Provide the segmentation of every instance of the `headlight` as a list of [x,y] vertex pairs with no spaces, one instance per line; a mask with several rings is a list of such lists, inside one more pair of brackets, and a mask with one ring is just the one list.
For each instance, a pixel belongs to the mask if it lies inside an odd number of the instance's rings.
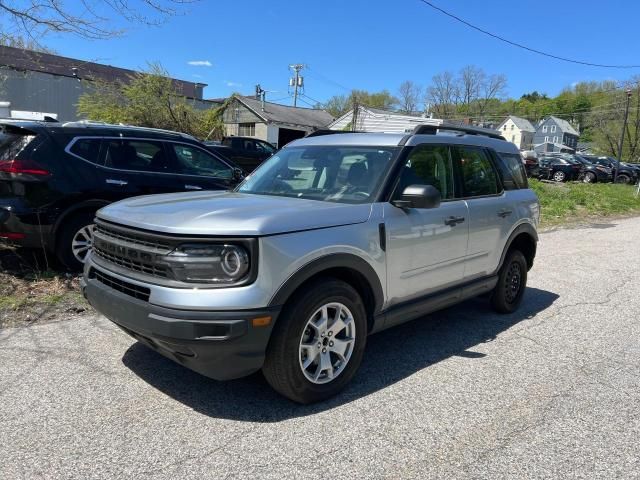
[[178,247],[168,255],[163,258],[163,262],[171,269],[176,280],[191,283],[235,284],[245,279],[250,271],[250,256],[247,250],[241,245],[227,244],[214,245],[208,244],[185,244]]

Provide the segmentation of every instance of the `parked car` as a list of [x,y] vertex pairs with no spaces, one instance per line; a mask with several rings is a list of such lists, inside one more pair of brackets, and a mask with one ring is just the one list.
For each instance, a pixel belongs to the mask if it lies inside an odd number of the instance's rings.
[[221,146],[216,146],[209,143],[209,148],[216,152],[224,155],[242,168],[245,172],[250,173],[275,152],[275,147],[269,143],[261,140],[250,137],[231,136],[223,138]]
[[611,168],[601,165],[592,163],[582,156],[574,154],[562,153],[556,153],[548,155],[566,159],[570,161],[579,163],[581,166],[581,170],[579,178],[585,183],[610,182],[613,180],[613,171]]
[[[625,165],[624,162],[621,162],[616,181],[619,183],[628,184],[632,184],[638,182],[638,170],[634,168]],[[594,164],[603,166],[612,169],[613,174],[615,175],[616,165],[617,161],[614,157],[600,156],[583,155],[587,160]]]
[[77,122],[72,123],[24,122],[1,121],[0,160],[0,237],[26,247],[43,248],[55,255],[67,268],[79,270],[92,242],[93,221],[96,210],[112,202],[133,196],[190,190],[225,190],[234,187],[240,181],[240,171],[233,163],[206,150],[201,143],[190,136],[173,132],[124,126]]
[[582,166],[579,162],[562,157],[545,155],[539,158],[539,174],[540,178],[561,182],[575,180],[579,179],[582,170]]
[[528,177],[533,178],[538,178],[540,175],[538,157],[536,151],[523,151],[521,154],[527,175]]
[[[271,386],[289,399],[305,404],[333,396],[350,381],[361,363],[368,335],[481,294],[490,294],[491,304],[498,313],[513,313],[521,303],[536,252],[539,203],[535,193],[529,189],[519,151],[494,131],[460,126],[419,126],[413,135],[356,133],[310,137],[290,142],[232,192],[184,193],[130,199],[107,206],[98,212],[94,246],[86,261],[82,289],[90,304],[138,341],[173,360],[204,375],[220,380],[242,377],[261,369]],[[439,134],[450,128],[458,135]]]

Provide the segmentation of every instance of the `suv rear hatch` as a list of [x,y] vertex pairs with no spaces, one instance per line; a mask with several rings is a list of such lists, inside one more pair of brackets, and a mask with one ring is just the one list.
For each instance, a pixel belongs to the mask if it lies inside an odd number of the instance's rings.
[[33,159],[36,147],[42,143],[44,135],[28,128],[12,124],[0,124],[0,198],[11,196],[25,196],[25,184],[46,181],[51,176],[51,172],[45,166]]

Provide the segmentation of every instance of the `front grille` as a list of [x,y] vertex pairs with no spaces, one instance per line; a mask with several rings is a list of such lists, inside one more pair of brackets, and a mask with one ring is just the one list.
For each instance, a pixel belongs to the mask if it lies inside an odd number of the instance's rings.
[[93,249],[93,253],[99,257],[121,267],[137,272],[157,277],[165,278],[169,278],[169,273],[167,268],[161,266],[134,260],[115,254],[106,251],[94,244]]
[[137,299],[148,302],[150,295],[150,289],[145,287],[141,287],[116,278],[92,268],[89,274],[89,278],[93,278],[105,285],[115,290]]
[[95,231],[105,237],[114,240],[118,243],[123,242],[141,247],[146,247],[158,251],[159,253],[166,254],[172,250],[172,246],[170,243],[155,239],[145,238],[145,236],[128,232],[122,232],[104,225],[105,224],[97,224]]
[[110,225],[98,220],[94,233],[93,252],[97,258],[124,269],[141,274],[163,279],[172,279],[171,270],[160,260],[175,248],[176,243],[157,234],[143,232],[124,227]]

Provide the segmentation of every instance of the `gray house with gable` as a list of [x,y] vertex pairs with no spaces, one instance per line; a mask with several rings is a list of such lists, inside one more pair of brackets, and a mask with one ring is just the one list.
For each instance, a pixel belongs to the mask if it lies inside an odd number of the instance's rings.
[[534,150],[540,153],[549,152],[576,152],[579,134],[575,128],[567,121],[554,116],[549,116],[538,123],[533,139]]

